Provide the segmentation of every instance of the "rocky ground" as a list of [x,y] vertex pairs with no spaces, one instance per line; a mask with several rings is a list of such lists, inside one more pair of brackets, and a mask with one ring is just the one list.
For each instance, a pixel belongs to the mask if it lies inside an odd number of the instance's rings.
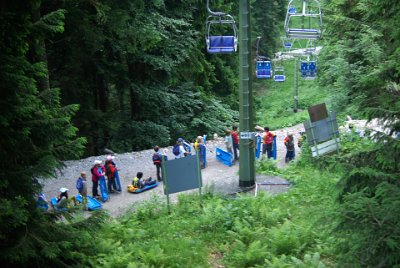
[[[103,208],[109,211],[112,216],[118,216],[128,209],[133,207],[136,203],[150,199],[152,195],[157,195],[163,198],[163,183],[160,183],[158,187],[139,194],[132,194],[127,191],[127,185],[131,184],[132,180],[138,171],[144,172],[144,177],[150,176],[156,179],[156,170],[152,161],[153,149],[121,154],[117,154],[114,160],[119,170],[122,187],[122,193],[110,193],[110,198],[107,202],[103,203]],[[216,160],[215,149],[218,147],[224,148],[224,143],[222,138],[215,140],[207,141],[207,167],[202,172],[203,185],[206,187],[211,187],[213,191],[228,194],[239,192],[241,190],[238,186],[239,180],[238,173],[239,163],[231,167],[226,166]],[[76,180],[79,176],[81,171],[87,172],[88,176],[88,194],[91,195],[91,189],[92,185],[91,180],[90,169],[96,159],[105,161],[106,155],[99,156],[73,161],[66,161],[65,166],[57,175],[55,179],[42,181],[44,187],[43,191],[47,198],[55,197],[61,187],[65,187],[69,189],[69,193],[73,195],[77,193],[75,186]],[[286,164],[285,159],[286,150],[283,141],[288,131],[294,132],[295,144],[297,143],[300,131],[304,131],[302,123],[301,125],[274,131],[277,135],[277,167],[284,168]],[[255,181],[260,182],[266,181],[276,183],[286,182],[281,178],[269,176],[257,176]],[[271,192],[279,192],[287,190],[287,186],[263,186],[259,188]],[[172,150],[172,146],[168,148],[168,158],[173,160]],[[172,201],[176,200],[177,193],[170,196]],[[299,148],[296,146],[296,155],[298,156],[300,152]]]

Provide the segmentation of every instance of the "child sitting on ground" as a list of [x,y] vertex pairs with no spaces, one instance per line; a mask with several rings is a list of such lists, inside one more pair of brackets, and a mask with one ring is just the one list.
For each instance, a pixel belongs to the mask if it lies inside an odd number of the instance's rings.
[[139,188],[143,188],[144,186],[153,184],[157,181],[153,181],[151,177],[149,177],[146,179],[143,178],[143,174],[142,172],[138,172],[135,178],[133,179],[132,184],[134,187]]

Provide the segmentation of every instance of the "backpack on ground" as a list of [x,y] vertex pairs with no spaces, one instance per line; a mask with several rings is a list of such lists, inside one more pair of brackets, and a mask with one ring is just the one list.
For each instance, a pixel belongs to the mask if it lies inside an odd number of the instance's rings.
[[180,154],[180,146],[181,145],[177,144],[175,145],[174,145],[173,149],[173,153],[176,157],[177,156]]
[[161,155],[158,153],[154,153],[152,157],[153,163],[155,165],[160,165],[162,161]]

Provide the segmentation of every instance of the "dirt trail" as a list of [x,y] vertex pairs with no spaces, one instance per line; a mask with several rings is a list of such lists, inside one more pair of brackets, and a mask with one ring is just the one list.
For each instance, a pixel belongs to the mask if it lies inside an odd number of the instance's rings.
[[[164,198],[162,182],[157,188],[138,194],[129,193],[126,189],[127,185],[131,184],[132,180],[138,171],[142,171],[145,177],[150,176],[156,179],[156,174],[155,167],[152,162],[153,149],[138,152],[126,153],[116,155],[115,161],[119,170],[123,192],[110,194],[110,200],[102,204],[103,208],[109,211],[112,216],[118,216],[138,202],[149,199],[154,194]],[[216,147],[224,148],[224,142],[221,140],[207,142],[207,166],[202,172],[203,185],[214,188],[214,192],[233,193],[241,190],[238,186],[239,180],[238,173],[239,163],[231,167],[226,166],[216,160],[215,153]],[[91,189],[92,185],[89,173],[95,159],[104,160],[106,155],[73,161],[66,161],[65,166],[55,179],[43,181],[44,188],[43,191],[48,199],[57,195],[60,187],[67,187],[72,195],[76,194],[75,182],[82,170],[88,173],[88,194],[91,195]],[[299,134],[303,130],[303,124],[274,131],[277,135],[277,166],[281,168],[285,168],[285,157],[286,151],[283,140],[288,131],[293,131],[296,145]],[[173,159],[172,151],[172,147],[168,147],[168,153],[169,159]],[[176,199],[177,194],[171,195],[172,201]],[[296,155],[300,154],[300,150],[296,147]],[[265,176],[256,179],[259,180],[265,180]]]

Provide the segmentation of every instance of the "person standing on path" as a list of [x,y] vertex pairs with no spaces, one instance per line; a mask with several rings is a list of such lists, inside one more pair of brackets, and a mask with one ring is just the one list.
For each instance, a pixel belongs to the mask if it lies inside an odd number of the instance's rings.
[[204,169],[205,167],[205,166],[206,148],[204,144],[204,140],[202,136],[198,136],[196,139],[196,141],[194,147],[196,152],[198,152],[200,164],[201,169]]
[[183,145],[184,140],[182,139],[184,138],[179,138],[173,148],[173,154],[175,155],[175,159],[177,159],[185,157],[187,154],[187,153]]
[[154,146],[154,151],[155,151],[152,157],[153,164],[156,166],[156,171],[157,179],[159,182],[162,181],[162,157],[163,157],[160,151],[159,150],[159,146]]
[[232,138],[233,145],[234,161],[239,160],[238,152],[239,148],[239,132],[236,130],[238,129],[237,126],[233,126],[233,129],[231,134]]
[[264,129],[263,140],[263,145],[262,150],[263,158],[266,153],[267,153],[267,155],[268,159],[272,157],[272,152],[274,136],[275,136],[271,131],[270,133],[269,127],[265,127]]
[[105,173],[107,177],[107,182],[108,192],[111,193],[117,192],[117,187],[115,179],[115,174],[117,170],[115,163],[113,162],[114,156],[109,155],[106,157],[105,166]]
[[285,163],[287,163],[290,161],[294,160],[295,156],[295,146],[294,142],[293,133],[289,132],[287,136],[284,140],[284,144],[286,147],[287,152],[286,155],[285,159]]
[[87,210],[87,187],[86,172],[81,172],[81,174],[76,183],[76,187],[79,193],[82,197],[82,202],[84,211],[85,210]]
[[92,177],[92,184],[93,182],[92,190],[92,194],[94,198],[100,198],[100,196],[98,193],[98,191],[99,181],[102,176],[104,176],[104,172],[105,172],[104,166],[101,165],[102,161],[100,160],[96,160],[94,161],[94,165],[91,169]]

